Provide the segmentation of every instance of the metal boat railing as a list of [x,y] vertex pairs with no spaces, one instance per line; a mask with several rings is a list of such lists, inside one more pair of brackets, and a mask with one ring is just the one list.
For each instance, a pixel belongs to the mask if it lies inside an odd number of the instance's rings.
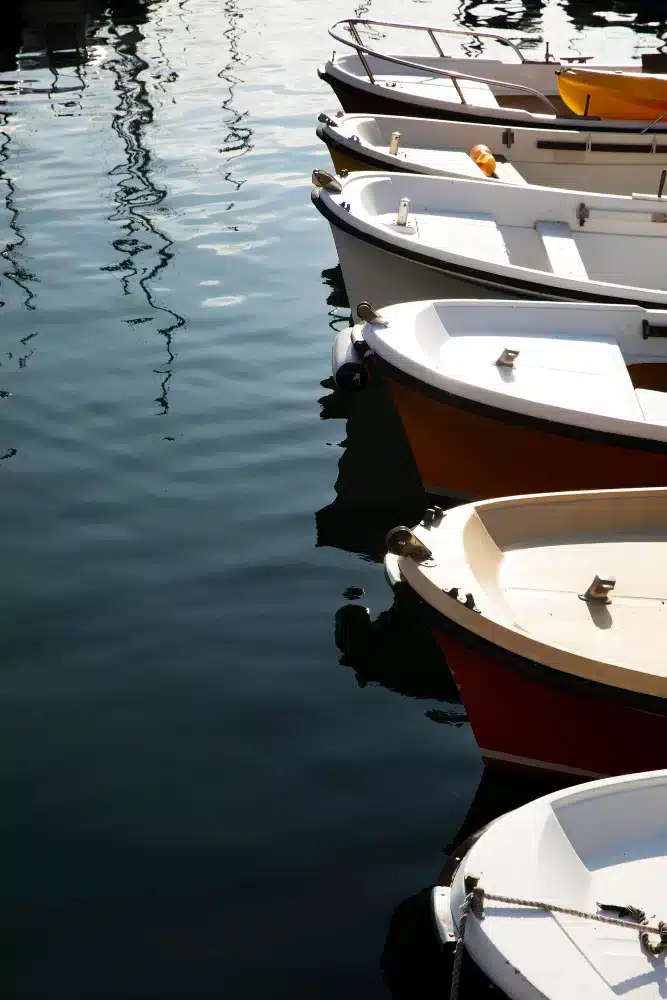
[[[435,35],[460,35],[480,39],[496,40],[511,47],[517,54],[521,62],[527,62],[517,45],[505,36],[488,32],[448,28],[356,17],[340,19],[328,28],[331,37],[356,51],[371,83],[375,85],[375,80],[366,56],[370,56],[376,59],[418,70],[452,80],[454,86],[462,104],[468,104],[458,83],[459,80],[478,82],[522,92],[538,99],[548,107],[553,114],[557,115],[556,109],[546,96],[538,91],[518,83],[512,83],[474,75],[459,71],[452,71],[425,65],[403,57],[379,52],[362,42],[356,25],[387,27],[426,32],[431,39],[440,57],[447,58]],[[345,26],[352,37],[348,37],[336,31],[341,25]]]

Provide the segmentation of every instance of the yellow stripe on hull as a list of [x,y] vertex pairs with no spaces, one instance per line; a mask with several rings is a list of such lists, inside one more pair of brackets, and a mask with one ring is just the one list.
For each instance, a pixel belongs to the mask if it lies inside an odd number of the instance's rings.
[[475,499],[534,492],[667,485],[667,445],[664,452],[645,451],[628,446],[605,443],[604,439],[567,437],[530,424],[519,424],[489,415],[468,411],[439,400],[388,377],[390,391],[400,416],[424,486],[444,494]]
[[574,68],[561,71],[557,77],[559,93],[566,105],[576,114],[595,116],[605,119],[628,120],[653,120],[663,111],[667,112],[667,76],[596,71]]

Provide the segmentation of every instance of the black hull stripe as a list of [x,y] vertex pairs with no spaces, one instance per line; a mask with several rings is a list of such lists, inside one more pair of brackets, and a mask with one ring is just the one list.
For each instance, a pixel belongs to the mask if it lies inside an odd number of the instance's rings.
[[544,140],[537,140],[536,145],[537,149],[569,151],[586,151],[610,153],[655,154],[667,152],[667,145],[656,145],[655,150],[651,144],[633,145],[628,144],[593,142],[589,145],[585,142],[575,142]]
[[402,581],[398,586],[399,598],[408,601],[415,612],[431,626],[444,632],[463,645],[500,663],[504,668],[519,674],[526,679],[557,691],[577,696],[610,702],[654,715],[667,716],[667,699],[618,688],[572,674],[568,674],[510,651],[470,631],[429,605],[406,582]]
[[495,276],[490,273],[449,261],[443,261],[414,249],[409,249],[383,240],[376,235],[362,231],[331,210],[316,190],[311,197],[315,206],[331,225],[364,243],[446,275],[464,280],[487,288],[495,292],[499,291],[508,293],[510,297],[521,297],[531,299],[563,301],[580,301],[602,303],[640,305],[648,309],[664,308],[667,303],[667,293],[665,305],[636,298],[606,295],[577,289],[562,289],[516,277]]
[[[318,76],[332,88],[346,113],[360,113],[427,118],[449,121],[458,121],[542,129],[549,128],[564,130],[634,133],[640,132],[647,126],[646,122],[621,124],[617,122],[612,126],[601,120],[579,116],[571,118],[559,117],[546,121],[521,120],[456,109],[443,110],[436,107],[422,105],[406,97],[390,96],[376,85],[373,93],[346,83],[324,71],[318,70]],[[651,133],[665,133],[667,126],[659,126],[652,129]]]
[[395,380],[441,403],[461,410],[492,419],[498,422],[531,429],[550,435],[614,447],[628,451],[641,451],[667,455],[667,442],[659,441],[556,422],[547,418],[520,413],[465,398],[438,387],[433,386],[417,377],[405,372],[378,355],[374,355],[373,362],[380,370]]

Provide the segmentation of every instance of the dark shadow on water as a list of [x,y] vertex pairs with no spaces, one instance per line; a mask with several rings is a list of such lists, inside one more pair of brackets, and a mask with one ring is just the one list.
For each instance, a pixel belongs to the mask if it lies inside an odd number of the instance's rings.
[[340,263],[332,267],[323,270],[321,275],[323,283],[329,290],[326,301],[329,306],[336,309],[349,309],[349,302],[342,275]]
[[17,57],[22,69],[50,68],[54,69],[83,64],[88,58],[87,48],[96,31],[107,23],[143,24],[148,21],[151,12],[166,0],[117,0],[110,2],[101,0],[7,0],[0,14],[0,72],[16,70]]
[[371,378],[368,387],[360,393],[350,394],[335,387],[332,380],[324,384],[333,391],[320,399],[322,419],[346,419],[346,433],[335,485],[336,500],[316,513],[317,544],[359,553],[379,562],[384,556],[384,539],[388,530],[399,523],[413,524],[420,519],[428,504],[398,416],[386,388],[379,378]]
[[[433,700],[460,706],[458,691],[431,634],[400,600],[396,599],[388,610],[379,614],[374,622],[367,609],[359,604],[344,605],[335,614],[335,641],[341,655],[339,663],[354,670],[357,683],[362,689],[374,683],[394,692],[412,698]],[[429,720],[441,724],[463,725],[467,718],[462,707],[453,711],[433,709],[426,713]]]
[[[450,949],[442,949],[436,934],[431,911],[431,885],[417,891],[398,904],[391,916],[380,964],[383,978],[393,1000],[441,1000],[449,995],[453,954]],[[456,848],[497,817],[551,792],[573,783],[558,777],[537,777],[485,771],[462,823],[443,849],[445,860],[455,854]],[[479,1000],[483,997],[498,997],[499,993],[471,961],[464,958],[459,995],[460,1000]],[[455,862],[453,857],[450,864],[445,863],[442,873],[434,872],[434,884],[449,882]]]

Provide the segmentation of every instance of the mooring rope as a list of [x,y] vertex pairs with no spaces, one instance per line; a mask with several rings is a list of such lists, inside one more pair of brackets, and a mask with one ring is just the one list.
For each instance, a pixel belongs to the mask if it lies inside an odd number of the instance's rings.
[[458,930],[458,938],[456,944],[452,969],[450,992],[450,1000],[457,1000],[459,991],[459,984],[464,948],[465,928],[469,913],[472,898],[472,894],[468,894],[460,908],[460,920]]
[[[466,923],[471,912],[480,919],[484,918],[484,900],[568,915],[623,928],[638,932],[641,944],[652,955],[657,956],[667,949],[667,922],[661,921],[656,925],[648,924],[644,911],[636,907],[596,904],[602,909],[616,910],[620,914],[628,915],[634,919],[629,920],[618,917],[609,917],[599,913],[594,913],[547,902],[507,896],[487,892],[476,884],[476,879],[466,878],[467,886],[470,890],[460,908],[460,918],[451,979],[450,1000],[457,1000],[463,955]],[[651,934],[659,936],[660,941],[654,944],[648,939]]]
[[509,904],[551,912],[560,913],[611,925],[618,926],[640,932],[642,940],[650,934],[658,935],[661,939],[660,945],[650,945],[651,954],[658,954],[667,948],[667,922],[660,921],[656,926],[646,923],[645,912],[634,907],[605,906],[598,904],[602,909],[614,909],[634,916],[634,921],[612,917],[546,902],[506,896],[486,892],[476,886],[470,894],[472,898],[470,907],[476,915],[483,910],[484,900]]

